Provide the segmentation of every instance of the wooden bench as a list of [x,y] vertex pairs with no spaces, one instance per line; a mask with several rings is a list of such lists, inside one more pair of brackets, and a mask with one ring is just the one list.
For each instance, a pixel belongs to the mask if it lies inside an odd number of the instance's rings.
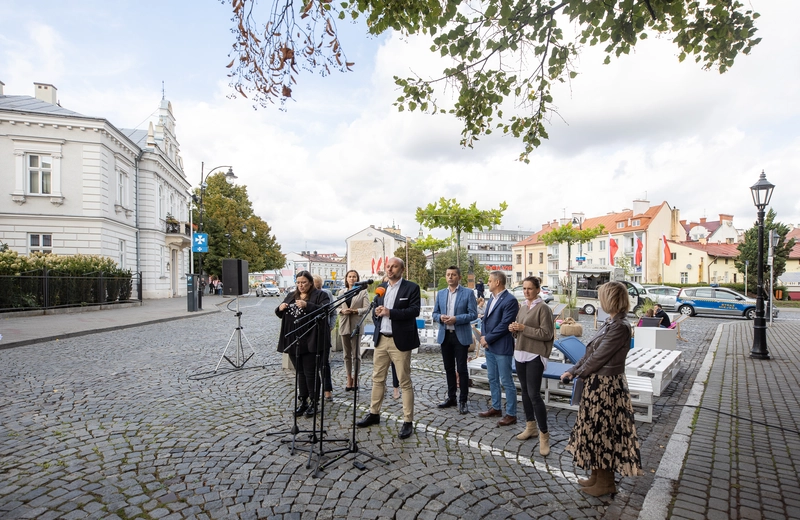
[[628,376],[642,376],[651,380],[653,395],[660,396],[663,391],[677,375],[681,367],[681,352],[676,350],[648,349],[635,348],[627,354],[625,371]]
[[[560,376],[574,365],[549,361],[542,382],[543,398],[547,406],[575,410],[579,408],[570,404],[573,383],[565,384],[560,381]],[[653,408],[653,384],[651,378],[625,374],[635,414],[635,420],[648,423],[652,422]],[[471,380],[480,383],[488,384],[488,376],[485,367],[485,358],[478,358],[467,363]],[[472,386],[470,392],[483,395],[490,395],[490,391]],[[517,399],[521,401],[521,388],[515,372],[513,375],[515,384],[518,389]]]

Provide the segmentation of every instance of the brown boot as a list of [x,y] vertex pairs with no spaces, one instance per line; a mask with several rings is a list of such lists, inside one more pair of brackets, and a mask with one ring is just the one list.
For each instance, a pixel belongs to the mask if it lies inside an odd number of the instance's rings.
[[525,430],[515,437],[519,440],[526,440],[537,435],[538,433],[538,429],[535,421],[527,421]]
[[539,432],[539,438],[540,444],[539,451],[542,456],[547,456],[550,452],[550,447],[549,438],[550,440],[549,432],[545,433]]
[[582,491],[592,496],[598,497],[603,495],[616,493],[616,489],[614,477],[614,473],[603,469],[597,469],[597,479],[594,486],[581,488]]
[[587,479],[578,479],[578,484],[582,487],[591,487],[595,485],[597,478],[597,470],[592,468],[590,477]]

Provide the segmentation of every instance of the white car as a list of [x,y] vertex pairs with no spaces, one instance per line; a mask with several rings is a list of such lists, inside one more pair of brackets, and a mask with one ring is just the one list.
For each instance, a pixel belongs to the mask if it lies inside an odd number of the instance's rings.
[[[554,298],[549,290],[544,288],[541,288],[539,297],[540,296],[545,303],[549,303],[553,301]],[[524,298],[523,287],[520,285],[515,287],[510,291],[515,297],[518,301],[522,301]]]
[[280,295],[280,291],[278,287],[273,284],[265,282],[260,284],[256,289],[256,297],[267,296],[272,296],[276,297]]
[[647,292],[646,296],[655,303],[659,303],[665,311],[677,311],[677,297],[680,290],[679,288],[667,286],[644,286]]

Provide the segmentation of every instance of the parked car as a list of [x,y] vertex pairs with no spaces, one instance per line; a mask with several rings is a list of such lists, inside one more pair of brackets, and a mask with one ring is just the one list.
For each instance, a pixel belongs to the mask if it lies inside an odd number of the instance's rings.
[[256,289],[256,297],[267,296],[273,296],[275,297],[280,296],[280,291],[278,287],[271,283],[265,282],[258,285]]
[[[696,287],[681,289],[677,297],[678,311],[682,314],[692,316],[699,314],[706,314],[722,316],[742,316],[752,320],[756,315],[756,300],[729,289],[717,287]],[[778,308],[772,310],[774,318],[778,316]]]
[[[524,296],[522,284],[518,286],[516,286],[510,291],[518,301],[524,300]],[[549,290],[545,290],[543,286],[540,291],[540,296],[545,303],[549,303],[553,301],[554,297]]]
[[677,311],[677,297],[680,291],[679,288],[667,286],[644,286],[647,292],[647,297],[655,303],[659,303],[666,311]]

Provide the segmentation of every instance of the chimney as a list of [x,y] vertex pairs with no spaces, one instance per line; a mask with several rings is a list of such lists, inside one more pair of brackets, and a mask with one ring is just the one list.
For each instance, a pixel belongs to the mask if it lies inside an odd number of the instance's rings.
[[42,101],[55,105],[57,105],[57,88],[50,84],[38,83],[34,83],[35,89],[35,98]]
[[732,215],[723,214],[719,214],[719,218],[720,222],[728,221],[732,221]]
[[699,223],[702,225],[706,223],[707,219],[706,217],[702,217],[699,219],[700,221]]
[[4,91],[3,86],[4,88],[4,84],[1,80],[0,82],[0,96],[4,95]]
[[645,200],[638,199],[633,201],[633,216],[644,214],[649,208],[649,201]]

